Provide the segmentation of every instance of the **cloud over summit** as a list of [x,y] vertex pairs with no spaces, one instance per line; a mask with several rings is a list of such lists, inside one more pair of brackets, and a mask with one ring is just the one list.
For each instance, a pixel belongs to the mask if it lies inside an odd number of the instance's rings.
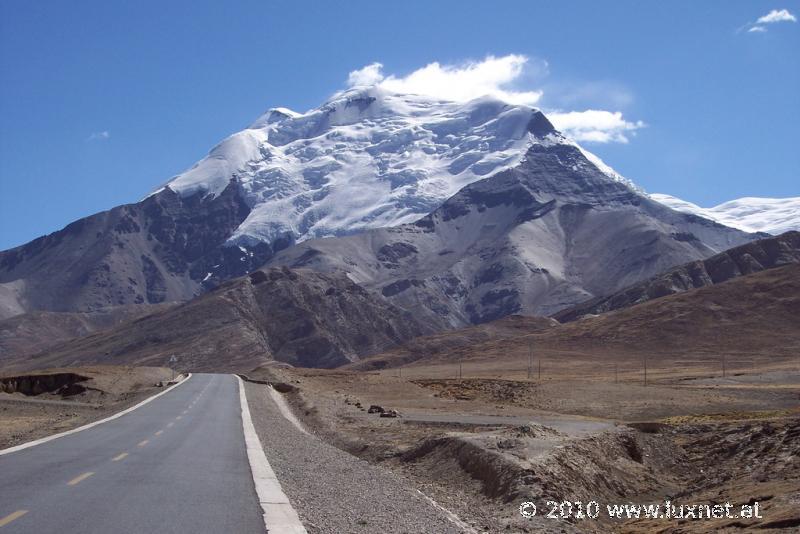
[[348,77],[348,83],[351,87],[359,85],[378,85],[391,91],[401,93],[420,94],[442,99],[461,102],[488,95],[494,96],[510,103],[532,105],[541,98],[542,91],[517,91],[512,86],[522,74],[529,58],[522,55],[511,54],[502,57],[488,56],[483,61],[470,61],[454,65],[443,65],[438,62],[433,62],[405,76],[383,75],[383,64],[377,62],[351,72]]
[[[548,65],[546,61],[532,59],[524,55],[511,54],[503,56],[488,56],[480,61],[468,61],[456,64],[444,64],[433,62],[404,76],[384,73],[384,65],[377,61],[349,73],[347,81],[348,87],[376,85],[393,92],[424,95],[448,101],[463,102],[489,95],[511,104],[532,106],[540,102],[544,93],[542,89],[521,87],[523,79],[532,79],[539,81],[548,75]],[[631,134],[645,124],[641,121],[627,121],[621,111],[610,111],[595,109],[583,111],[544,110],[555,126],[567,135],[579,141],[601,143],[627,143]]]

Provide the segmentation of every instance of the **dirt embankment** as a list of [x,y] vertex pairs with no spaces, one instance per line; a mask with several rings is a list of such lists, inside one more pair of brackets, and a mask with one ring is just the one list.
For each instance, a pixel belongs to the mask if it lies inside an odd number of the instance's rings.
[[0,377],[0,392],[9,393],[21,393],[27,396],[35,396],[45,393],[51,393],[55,392],[63,397],[85,392],[87,388],[79,383],[89,381],[89,377],[73,373],[63,372],[61,373],[16,375],[5,377]]
[[172,378],[172,371],[166,368],[144,367],[96,366],[92,367],[56,369],[0,376],[0,449],[5,448],[71,429],[107,416],[131,406],[162,389],[156,385]]

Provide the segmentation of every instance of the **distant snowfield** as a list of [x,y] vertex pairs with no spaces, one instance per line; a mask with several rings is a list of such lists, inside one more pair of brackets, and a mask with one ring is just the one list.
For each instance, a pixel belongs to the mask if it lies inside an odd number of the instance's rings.
[[[181,195],[200,194],[219,195],[235,176],[252,211],[230,239],[229,244],[252,244],[291,235],[298,241],[411,222],[429,213],[465,186],[519,164],[531,145],[576,144],[557,132],[536,136],[530,126],[539,110],[525,105],[513,105],[488,96],[460,104],[417,95],[397,94],[375,86],[356,88],[340,93],[320,107],[302,114],[283,108],[271,108],[248,128],[227,138],[211,150],[208,156],[166,184]],[[625,181],[593,155],[585,153],[612,180]]]
[[792,230],[800,230],[800,197],[792,197],[779,199],[771,198],[746,197],[726,202],[711,208],[704,208],[678,198],[665,194],[649,194],[651,198],[678,211],[695,214],[715,221],[728,226],[750,232],[764,232],[776,235]]

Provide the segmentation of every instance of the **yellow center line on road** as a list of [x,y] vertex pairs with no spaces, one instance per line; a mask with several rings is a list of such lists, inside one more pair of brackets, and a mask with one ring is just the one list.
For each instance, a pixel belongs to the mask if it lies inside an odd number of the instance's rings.
[[76,477],[68,482],[67,484],[71,486],[74,486],[93,475],[95,473],[93,472],[87,472],[83,474]]
[[163,432],[163,430],[160,430],[155,433],[155,436],[158,436],[162,434]]
[[149,440],[144,440],[137,444],[138,447],[143,447],[149,443]]
[[112,461],[116,462],[121,460],[128,456],[128,452],[124,452],[112,458]]
[[10,514],[3,518],[0,518],[0,527],[4,526],[23,516],[28,513],[28,510],[19,510]]

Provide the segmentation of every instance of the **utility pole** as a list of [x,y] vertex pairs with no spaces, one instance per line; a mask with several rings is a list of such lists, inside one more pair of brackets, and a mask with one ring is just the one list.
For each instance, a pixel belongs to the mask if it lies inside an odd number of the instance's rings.
[[645,356],[643,362],[644,360],[644,386],[647,386],[647,357]]
[[463,375],[462,374],[462,361],[460,358],[459,363],[459,380],[461,380]]
[[533,355],[533,345],[531,342],[529,345],[529,351],[528,368],[527,377],[529,381],[532,377]]

